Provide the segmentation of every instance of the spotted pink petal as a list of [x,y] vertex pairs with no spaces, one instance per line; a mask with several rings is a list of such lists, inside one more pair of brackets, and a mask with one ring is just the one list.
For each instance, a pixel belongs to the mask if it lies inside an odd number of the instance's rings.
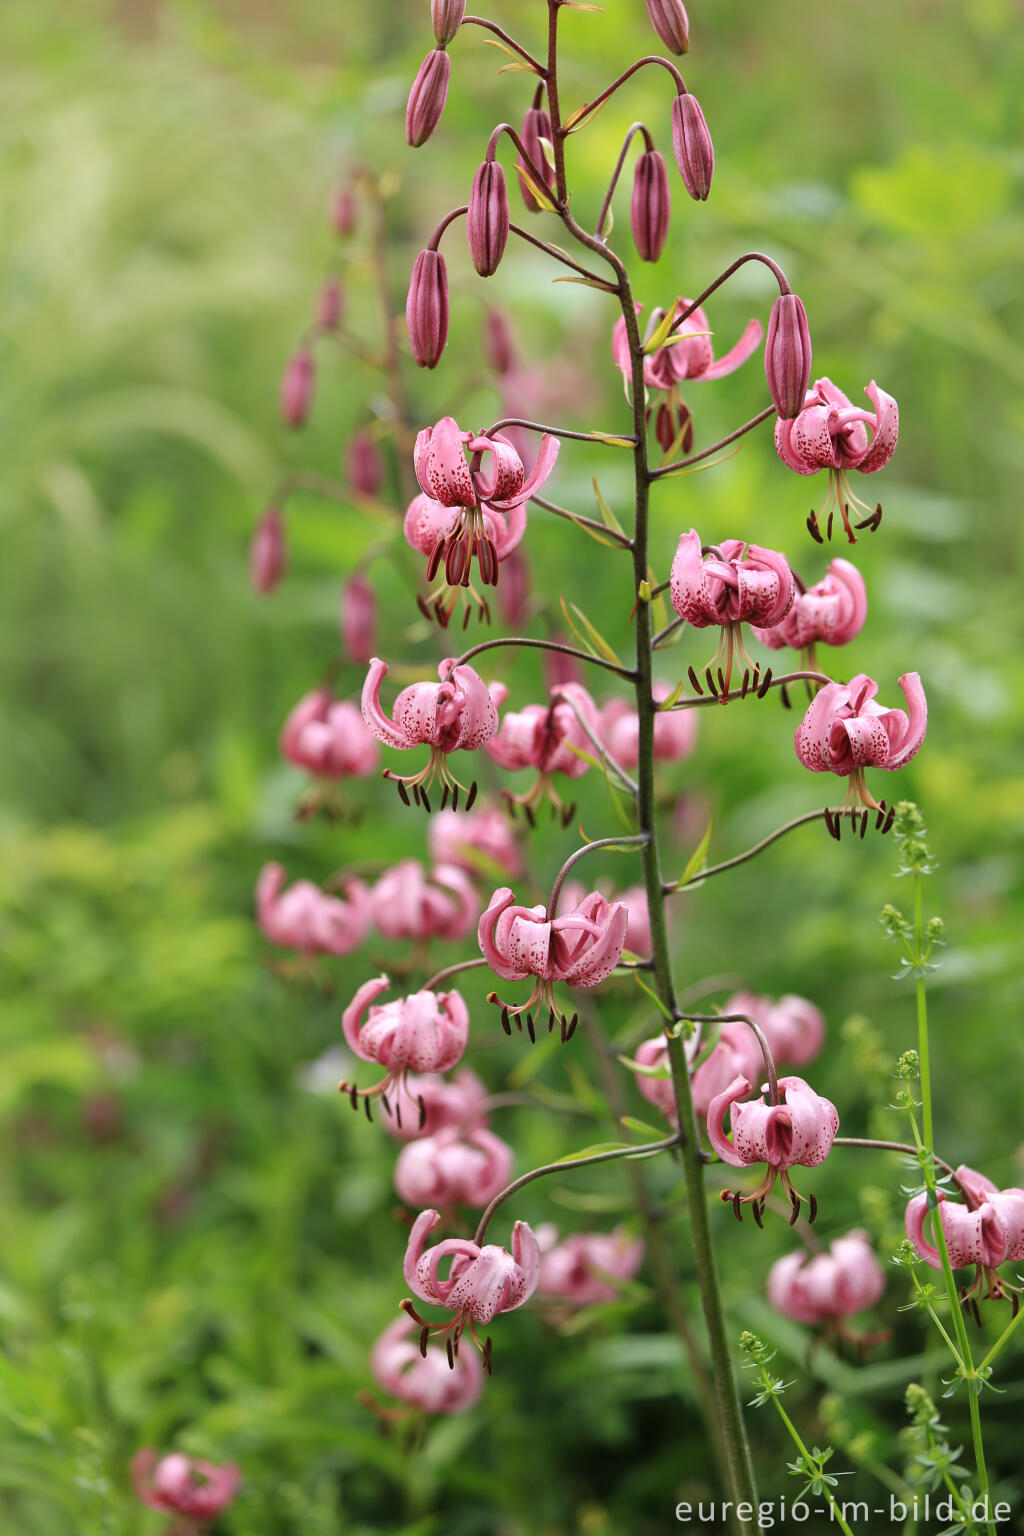
[[487,501],[488,505],[498,511],[509,510],[524,503],[537,493],[553,471],[560,449],[560,441],[549,434],[543,434],[540,441],[537,457],[529,475],[512,496],[504,500],[490,495],[480,498]]
[[361,697],[361,710],[365,723],[373,736],[387,746],[404,750],[415,744],[384,714],[380,701],[380,686],[389,669],[386,663],[378,658],[371,658]]
[[725,1114],[751,1091],[751,1083],[739,1073],[728,1086],[712,1100],[708,1108],[707,1129],[711,1146],[723,1162],[735,1167],[744,1167],[748,1160],[735,1148],[726,1135],[724,1125]]
[[708,380],[718,379],[732,373],[742,366],[757,349],[763,336],[763,326],[759,320],[751,319],[747,324],[739,340],[722,356],[714,360],[701,376]]
[[894,398],[878,388],[872,380],[865,390],[874,407],[875,417],[873,434],[870,446],[856,467],[862,473],[873,473],[883,468],[890,460],[897,444],[899,428],[899,408]]
[[439,539],[445,538],[453,529],[459,517],[458,509],[445,507],[424,492],[413,499],[406,511],[403,530],[407,542],[422,555],[430,556]]
[[453,418],[444,416],[431,430],[426,458],[426,485],[420,482],[423,489],[444,505],[450,507],[471,507],[476,505],[476,495],[464,450],[471,434],[461,431]]

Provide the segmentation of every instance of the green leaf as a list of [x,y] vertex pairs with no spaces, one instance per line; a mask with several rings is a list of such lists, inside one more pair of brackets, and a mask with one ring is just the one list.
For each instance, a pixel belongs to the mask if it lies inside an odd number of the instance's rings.
[[[560,603],[563,614],[573,633],[588,652],[593,655],[599,654],[609,661],[617,665],[622,665],[613,649],[576,604],[567,605],[564,594],[560,594]],[[569,611],[569,606],[583,626],[583,631],[578,627]]]
[[596,106],[592,106],[589,102],[574,110],[563,122],[563,133],[567,135],[581,130],[606,104],[607,98]]
[[[550,197],[546,189],[539,186],[538,184],[524,167],[517,163],[515,167],[521,181],[532,195],[540,207],[546,211],[555,212],[557,207]],[[588,281],[583,279],[577,279],[581,282]]]
[[614,212],[610,203],[609,205],[602,224],[599,237],[607,242],[614,230]]
[[598,442],[607,446],[633,449],[635,444],[632,438],[596,433],[588,434],[588,440]]
[[632,1116],[622,1116],[620,1122],[625,1128],[659,1141],[664,1139],[666,1130],[654,1127],[643,1121]]
[[683,464],[679,469],[671,471],[659,475],[659,481],[665,481],[683,476],[697,474],[720,466],[738,453],[743,444],[737,443],[732,449],[713,459],[709,459],[693,465]]
[[597,506],[602,522],[613,531],[626,538],[625,531],[614,512],[601,493],[596,476],[594,476],[592,482]]
[[588,1157],[614,1151],[626,1151],[632,1149],[632,1144],[617,1142],[606,1142],[591,1145],[557,1159],[559,1165],[572,1163]]
[[605,283],[599,279],[561,275],[551,280],[555,283],[572,283],[593,288],[606,293],[615,293],[615,289],[612,285]]
[[617,1060],[629,1070],[636,1074],[650,1079],[663,1080],[671,1078],[671,1069],[667,1063],[660,1065],[650,1065],[642,1064],[634,1059],[624,1055],[619,1055]]
[[701,839],[687,863],[680,879],[673,887],[674,891],[682,888],[694,880],[698,873],[706,864],[713,823],[712,811],[709,804],[707,808],[708,819],[705,831]]
[[538,140],[545,160],[549,167],[553,170],[556,168],[555,154],[554,147],[551,141],[545,137],[541,136]]
[[520,57],[513,49],[503,42],[494,38],[486,38],[482,40],[489,46],[494,47],[507,54],[514,61],[513,65],[504,66],[501,72],[515,68],[530,73],[536,73],[535,68]]
[[646,983],[640,971],[634,969],[631,974],[639,987],[650,999],[662,1014],[670,1023],[675,1023],[670,1011],[650,986]]

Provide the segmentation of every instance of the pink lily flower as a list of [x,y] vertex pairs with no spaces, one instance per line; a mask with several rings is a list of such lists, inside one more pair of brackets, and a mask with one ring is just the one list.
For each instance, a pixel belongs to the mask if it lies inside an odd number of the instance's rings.
[[850,544],[857,542],[848,515],[851,504],[865,515],[856,526],[876,528],[881,517],[881,505],[873,510],[850,490],[849,474],[852,469],[864,474],[875,473],[887,465],[895,449],[899,430],[899,409],[896,401],[872,381],[865,389],[873,407],[871,411],[856,407],[827,377],[816,380],[805,398],[803,409],[793,419],[778,418],[775,429],[775,443],[778,454],[787,467],[802,475],[811,475],[824,468],[829,471],[829,493],[819,515],[812,512],[808,525],[820,542],[817,516],[827,514],[827,536],[831,537],[833,513],[838,509]]
[[468,1042],[469,1014],[458,991],[438,992],[423,990],[378,1006],[375,1001],[391,984],[384,974],[363,984],[344,1011],[342,1021],[344,1037],[351,1051],[361,1060],[378,1063],[387,1069],[385,1078],[369,1090],[358,1090],[352,1085],[343,1082],[338,1090],[349,1094],[354,1108],[360,1098],[380,1097],[386,1113],[391,1114],[387,1093],[394,1084],[398,1094],[409,1096],[406,1074],[445,1072],[460,1062]]
[[513,1149],[489,1130],[482,1127],[466,1130],[450,1126],[432,1136],[411,1141],[402,1150],[395,1165],[394,1182],[396,1191],[403,1203],[420,1209],[426,1202],[448,1211],[459,1204],[482,1210],[510,1182],[513,1160]]
[[723,692],[727,692],[731,681],[734,651],[738,654],[746,667],[754,667],[743,643],[740,626],[745,621],[768,629],[779,623],[791,609],[796,593],[795,581],[787,560],[781,553],[736,540],[722,541],[705,555],[698,534],[693,530],[681,536],[670,572],[670,597],[676,613],[686,622],[698,628],[721,626],[722,634],[710,667],[725,665]]
[[[691,1090],[696,1116],[704,1118],[713,1099],[739,1075],[754,1079],[763,1071],[763,1059],[757,1039],[746,1025],[732,1022],[721,1025],[719,1036],[710,1052],[695,1066],[701,1051],[701,1041],[699,1033],[684,1041],[684,1051],[690,1068]],[[644,1098],[658,1109],[672,1125],[678,1125],[678,1119],[673,1084],[670,1076],[652,1077],[639,1073],[636,1077],[637,1087]],[[663,1034],[641,1043],[635,1054],[635,1061],[642,1066],[669,1069],[668,1042]]]
[[462,938],[473,929],[479,917],[480,903],[473,886],[465,872],[454,866],[437,865],[428,874],[416,860],[404,860],[383,874],[374,887],[371,898],[374,920],[380,933],[390,939],[407,939],[421,941],[437,938],[454,941]]
[[[977,1265],[977,1276],[965,1298],[975,1296],[984,1280],[986,1297],[1002,1297],[1017,1290],[994,1273],[1004,1262],[1024,1260],[1024,1190],[1014,1187],[1001,1190],[988,1178],[962,1165],[954,1174],[965,1204],[952,1203],[943,1189],[938,1191],[939,1213],[952,1269]],[[907,1235],[920,1257],[936,1270],[942,1268],[939,1250],[924,1237],[924,1225],[928,1209],[926,1192],[911,1198],[906,1210],[905,1223]]]
[[[529,705],[519,711],[506,712],[494,737],[485,748],[488,756],[501,767],[513,772],[529,768],[537,770],[538,778],[529,790],[519,795],[503,792],[510,805],[523,807],[531,824],[535,808],[546,796],[561,815],[564,826],[571,818],[574,807],[566,807],[551,783],[552,775],[557,773],[572,779],[579,778],[590,766],[577,752],[583,751],[593,756],[595,746],[581,720],[596,734],[600,726],[600,716],[596,705],[583,684],[568,682],[552,687],[550,705]],[[499,707],[508,693],[504,685],[496,684],[492,691]]]
[[532,1041],[535,1037],[531,1009],[536,1006],[549,1009],[548,1030],[552,1030],[556,1017],[560,1020],[563,1043],[570,1037],[578,1021],[575,1013],[570,1023],[554,1003],[553,988],[556,981],[575,988],[592,988],[609,977],[619,962],[626,939],[629,912],[622,902],[609,903],[598,891],[588,894],[574,909],[561,916],[548,916],[543,905],[530,908],[516,904],[513,892],[505,886],[496,890],[478,925],[478,940],[483,956],[494,973],[503,980],[520,981],[531,975],[537,979],[526,1003],[511,1008],[492,992],[487,1000],[501,1005],[503,1027],[509,1035],[513,1018],[521,1031],[523,1014]]
[[627,920],[626,947],[630,953],[641,958],[648,958],[652,954],[653,946],[651,933],[649,907],[645,888],[641,885],[635,885],[619,893],[616,900],[627,908]]
[[294,765],[323,778],[366,777],[376,769],[379,756],[378,749],[363,720],[359,707],[349,701],[335,701],[329,689],[321,688],[306,694],[289,714],[280,735],[280,748],[283,756]]
[[[791,994],[784,995],[778,1001],[746,991],[740,991],[732,996],[722,1007],[723,1014],[747,1014],[762,1028],[776,1062],[796,1066],[804,1066],[821,1052],[825,1042],[825,1022],[821,1011],[805,998]],[[760,1065],[755,1065],[752,1073],[744,1071],[745,1076],[754,1077],[760,1070]],[[753,1039],[752,1033],[743,1026],[738,1026],[745,1029],[749,1038]]]
[[[447,532],[438,531],[428,562],[427,579],[431,581],[444,557],[446,582],[450,588],[469,587],[471,563],[475,556],[483,585],[497,585],[499,559],[493,525],[489,532],[485,514],[509,514],[524,506],[549,478],[557,459],[560,443],[547,433],[542,435],[537,459],[528,476],[516,447],[504,434],[478,435],[460,429],[453,418],[446,417],[418,434],[414,452],[414,466],[421,491],[457,515]],[[488,470],[482,468],[483,455],[491,456]]]
[[507,817],[497,808],[484,808],[467,814],[446,810],[431,818],[427,843],[432,859],[437,863],[455,866],[476,877],[492,876],[496,869],[517,877],[523,873],[522,856]]
[[927,703],[918,673],[909,673],[898,678],[907,703],[907,711],[897,708],[887,709],[873,701],[879,686],[865,674],[857,674],[848,684],[832,683],[820,688],[795,733],[796,752],[803,765],[815,772],[829,772],[849,778],[849,787],[843,804],[858,802],[871,810],[879,807],[865,785],[864,772],[868,766],[896,772],[914,757],[925,739],[927,727]]
[[[438,568],[432,557],[438,548],[443,549],[463,524],[465,515],[463,509],[447,507],[422,492],[409,503],[404,520],[404,535],[410,546],[428,557],[428,568],[431,574]],[[484,537],[488,540],[498,566],[505,564],[514,554],[526,531],[527,521],[526,503],[521,503],[505,512],[485,508],[480,513]],[[418,602],[426,617],[435,619],[442,628],[447,628],[460,594],[469,596],[476,605],[481,618],[490,622],[490,609],[486,597],[467,580],[457,583],[446,580],[436,592]],[[468,564],[463,576],[468,578]]]
[[161,1456],[155,1448],[145,1447],[136,1454],[131,1465],[133,1487],[139,1499],[151,1508],[165,1513],[179,1515],[193,1524],[204,1524],[215,1519],[233,1502],[241,1482],[241,1471],[236,1464],[218,1465],[179,1453]]
[[[644,358],[644,381],[648,389],[671,392],[684,380],[714,380],[731,374],[744,364],[757,349],[764,332],[760,320],[751,319],[737,342],[719,358],[715,358],[712,340],[713,333],[703,307],[698,307],[673,333],[678,339]],[[612,359],[622,374],[628,389],[632,374],[625,320],[621,317],[612,328]],[[681,314],[689,307],[690,299],[679,297],[673,303],[673,313]],[[644,307],[638,303],[635,307],[639,316]]]
[[298,949],[307,958],[317,954],[346,955],[356,949],[366,937],[371,923],[370,893],[363,883],[354,879],[345,882],[340,895],[329,895],[309,880],[298,880],[285,892],[286,871],[279,863],[269,863],[261,870],[256,891],[256,907],[259,926],[265,937],[278,947]]
[[[639,716],[627,701],[621,698],[612,698],[601,707],[598,734],[613,758],[624,768],[636,768],[639,758]],[[695,746],[698,728],[696,711],[679,710],[656,714],[654,725],[654,756],[656,761],[677,761],[691,754]],[[664,702],[674,691],[673,686],[663,682],[655,682],[652,687],[652,695],[656,702]]]
[[[403,1268],[405,1281],[419,1300],[444,1307],[456,1315],[447,1323],[431,1324],[419,1317],[409,1300],[402,1306],[421,1327],[421,1349],[431,1333],[439,1333],[449,1343],[449,1363],[457,1359],[459,1341],[467,1327],[489,1370],[489,1342],[481,1343],[475,1325],[487,1326],[497,1314],[519,1309],[535,1291],[539,1277],[540,1257],[537,1240],[528,1224],[518,1220],[513,1227],[511,1252],[494,1244],[481,1245],[467,1239],[447,1238],[424,1252],[426,1238],[440,1222],[440,1213],[433,1208],[420,1212],[410,1233]],[[440,1278],[440,1264],[450,1259],[447,1279]]]
[[885,1276],[865,1231],[857,1230],[835,1239],[827,1251],[810,1256],[803,1250],[782,1257],[772,1267],[767,1278],[767,1299],[781,1315],[804,1324],[836,1323],[876,1304],[885,1291]]
[[483,1389],[484,1371],[480,1358],[474,1353],[461,1354],[451,1367],[442,1349],[428,1347],[425,1354],[421,1352],[417,1336],[420,1331],[411,1317],[402,1314],[375,1341],[370,1358],[372,1372],[381,1389],[421,1412],[428,1414],[458,1414],[466,1411],[476,1403]]
[[771,628],[751,627],[755,638],[773,650],[788,646],[803,652],[807,670],[817,670],[815,646],[819,641],[832,645],[844,645],[861,633],[866,620],[868,604],[865,583],[859,570],[847,560],[838,558],[831,562],[824,578],[804,591],[798,593],[791,609],[781,622]]
[[[711,1145],[722,1161],[737,1168],[765,1162],[769,1165],[763,1181],[752,1194],[741,1197],[739,1192],[722,1191],[723,1200],[731,1201],[738,1218],[742,1204],[753,1202],[755,1218],[759,1224],[765,1201],[778,1176],[793,1206],[795,1220],[800,1208],[800,1197],[792,1184],[789,1170],[796,1165],[811,1167],[819,1165],[827,1156],[840,1124],[834,1104],[814,1091],[801,1077],[778,1078],[779,1102],[766,1105],[762,1100],[740,1103],[751,1091],[751,1082],[739,1073],[722,1092],[713,1098],[708,1108],[707,1127]],[[731,1110],[732,1142],[728,1140],[724,1127],[725,1114]],[[810,1196],[811,1221],[817,1212],[816,1200]]]
[[419,1117],[403,1122],[399,1102],[385,1111],[383,1123],[391,1135],[400,1142],[413,1141],[425,1136],[432,1136],[449,1127],[459,1127],[464,1133],[488,1126],[486,1107],[488,1088],[471,1069],[462,1068],[451,1081],[437,1074],[406,1075],[405,1084],[407,1094],[419,1107]]
[[[372,658],[363,688],[361,704],[363,718],[373,736],[386,745],[404,751],[424,743],[431,748],[427,766],[417,774],[400,778],[387,769],[384,776],[397,783],[402,799],[408,804],[407,788],[411,788],[417,804],[422,800],[429,813],[430,807],[426,792],[438,777],[443,785],[442,809],[452,793],[453,808],[457,806],[457,790],[467,788],[454,778],[447,765],[447,755],[457,750],[475,751],[492,739],[498,727],[497,707],[485,683],[472,667],[443,660],[438,667],[441,684],[422,682],[403,689],[395,701],[392,721],[384,714],[380,702],[380,686],[389,669],[385,662]],[[471,806],[476,794],[475,782],[467,792],[467,810]]]
[[[634,1058],[640,1066],[662,1069],[667,1075],[660,1077],[653,1077],[638,1073],[635,1078],[637,1087],[644,1098],[661,1112],[672,1125],[678,1125],[678,1119],[672,1080],[668,1073],[669,1066],[668,1043],[665,1033],[645,1041],[636,1049]],[[696,1047],[696,1040],[687,1040],[684,1045],[689,1060],[690,1046]]]
[[538,1228],[536,1236],[540,1250],[540,1269],[537,1294],[557,1299],[574,1307],[592,1306],[617,1300],[624,1284],[634,1278],[643,1260],[644,1245],[641,1239],[632,1239],[622,1226],[609,1233],[576,1233],[560,1241],[558,1227],[547,1222]]

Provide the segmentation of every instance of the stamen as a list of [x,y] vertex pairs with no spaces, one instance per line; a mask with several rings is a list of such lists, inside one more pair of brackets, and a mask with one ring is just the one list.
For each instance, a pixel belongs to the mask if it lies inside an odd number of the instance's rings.
[[691,664],[688,668],[688,676],[692,686],[697,694],[703,696],[704,691],[699,682],[695,670]]

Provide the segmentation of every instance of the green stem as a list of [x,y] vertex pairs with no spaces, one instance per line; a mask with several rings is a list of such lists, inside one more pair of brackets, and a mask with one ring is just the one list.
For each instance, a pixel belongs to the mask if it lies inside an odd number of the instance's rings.
[[[772,1400],[793,1442],[808,1466],[814,1461],[807,1449],[798,1431],[784,1408],[777,1394],[772,1394]],[[847,1536],[854,1536],[839,1506],[827,1485],[823,1485],[822,1492],[830,1508],[832,1519]]]

